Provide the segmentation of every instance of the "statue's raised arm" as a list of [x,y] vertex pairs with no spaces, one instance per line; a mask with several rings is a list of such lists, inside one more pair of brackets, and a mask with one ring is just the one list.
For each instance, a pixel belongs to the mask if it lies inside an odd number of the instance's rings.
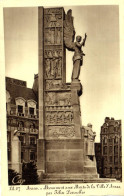
[[83,65],[83,56],[85,56],[85,55],[82,50],[82,46],[85,46],[85,44],[87,36],[85,32],[85,36],[82,42],[81,43],[82,37],[78,35],[77,37],[76,35],[76,42],[74,42],[75,36],[75,30],[73,24],[72,10],[69,10],[65,16],[64,25],[64,43],[66,47],[69,51],[74,51],[73,62],[73,68],[72,77],[72,81],[78,81],[78,80],[80,73],[80,66]]

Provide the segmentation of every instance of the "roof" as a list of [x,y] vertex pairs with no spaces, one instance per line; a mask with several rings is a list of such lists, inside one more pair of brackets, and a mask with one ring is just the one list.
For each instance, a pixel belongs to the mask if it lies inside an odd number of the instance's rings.
[[28,88],[27,89],[26,83],[25,81],[19,80],[18,80],[11,78],[6,77],[6,89],[10,94],[11,99],[11,103],[15,104],[15,98],[20,97],[24,98],[25,100],[29,100],[31,99],[37,102],[38,102],[37,98],[33,90],[34,89]]

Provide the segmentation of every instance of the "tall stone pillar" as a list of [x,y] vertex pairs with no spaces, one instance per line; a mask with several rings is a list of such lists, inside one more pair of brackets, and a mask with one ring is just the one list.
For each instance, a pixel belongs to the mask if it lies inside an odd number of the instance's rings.
[[18,136],[14,135],[12,139],[11,148],[11,169],[12,169],[21,174],[22,170],[21,157],[21,142],[19,140]]
[[39,87],[38,91],[39,109],[39,136],[37,142],[37,161],[38,173],[41,178],[41,174],[45,172],[45,155],[44,150],[45,152],[44,137],[44,97],[44,79],[43,77],[44,73],[44,69],[43,52],[44,54],[43,47],[43,15],[43,11],[44,13],[43,7],[39,7],[38,10],[38,50],[39,68]]
[[38,18],[39,40],[39,136],[37,144],[37,151],[38,157],[37,162],[39,177],[42,174],[43,179],[52,181],[59,180],[81,180],[86,178],[90,178],[90,172],[92,172],[92,179],[93,177],[97,178],[98,176],[95,169],[92,163],[90,169],[91,170],[85,169],[86,159],[85,161],[86,154],[84,151],[84,137],[82,137],[81,127],[82,127],[81,121],[81,117],[79,97],[82,93],[82,85],[78,80],[71,83],[66,83],[66,73],[65,52],[66,50],[64,40],[64,24],[66,23],[65,18],[68,18],[65,13],[63,8],[48,8],[44,9],[40,7],[38,10]]

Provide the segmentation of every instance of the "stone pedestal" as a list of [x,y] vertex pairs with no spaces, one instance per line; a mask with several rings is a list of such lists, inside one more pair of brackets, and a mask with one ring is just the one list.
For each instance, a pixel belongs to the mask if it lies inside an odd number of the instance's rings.
[[11,169],[12,169],[21,174],[22,172],[21,156],[21,142],[20,142],[18,137],[17,136],[13,136],[12,142],[11,146],[12,144],[11,149],[12,149],[11,154]]
[[45,140],[43,139],[38,139],[37,142],[37,166],[39,178],[42,179],[43,177],[44,172],[45,174]]

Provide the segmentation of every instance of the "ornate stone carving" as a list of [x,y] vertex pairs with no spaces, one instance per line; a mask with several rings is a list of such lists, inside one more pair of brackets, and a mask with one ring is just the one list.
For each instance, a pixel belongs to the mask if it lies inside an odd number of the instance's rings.
[[45,44],[50,45],[54,45],[55,44],[60,45],[62,41],[62,28],[60,27],[58,28],[49,28],[45,29],[45,37],[44,41],[45,39]]
[[64,84],[63,85],[62,80],[57,80],[51,79],[53,80],[47,80],[47,78],[45,83],[46,85],[45,86],[46,90],[60,90],[58,89],[65,90],[70,90],[70,84]]
[[48,129],[48,137],[59,138],[71,138],[75,137],[75,131],[73,126],[49,126]]
[[57,28],[56,31],[56,44],[61,44],[62,42],[62,28]]
[[51,50],[47,49],[48,50],[45,50],[44,54],[45,58],[57,58],[62,57],[62,51],[63,50],[59,49],[54,50],[56,49]]
[[55,44],[55,29],[53,28],[49,28],[51,29],[46,29],[45,32],[45,43],[48,44]]
[[58,27],[62,26],[62,9],[57,8],[55,9],[45,9],[45,16],[44,20],[45,22],[44,23],[45,27]]
[[47,91],[49,89],[58,89],[59,88],[60,90],[62,83],[62,81],[60,80],[46,80],[46,87]]
[[46,78],[50,79],[61,78],[62,73],[61,69],[62,71],[62,62],[61,58],[57,59],[59,58],[55,58],[51,59],[46,59],[45,63],[46,71]]
[[46,112],[46,124],[53,124],[57,125],[58,124],[63,124],[61,125],[66,124],[72,124],[73,122],[73,112],[71,111],[52,111],[50,112]]
[[70,100],[71,102],[71,93],[62,93],[58,92],[60,93],[51,92],[47,92],[45,96],[45,105],[52,105],[56,106],[54,105],[61,106],[66,106],[71,105]]
[[51,13],[58,14],[62,14],[62,9],[60,8],[48,8],[44,10],[44,14],[53,14]]

